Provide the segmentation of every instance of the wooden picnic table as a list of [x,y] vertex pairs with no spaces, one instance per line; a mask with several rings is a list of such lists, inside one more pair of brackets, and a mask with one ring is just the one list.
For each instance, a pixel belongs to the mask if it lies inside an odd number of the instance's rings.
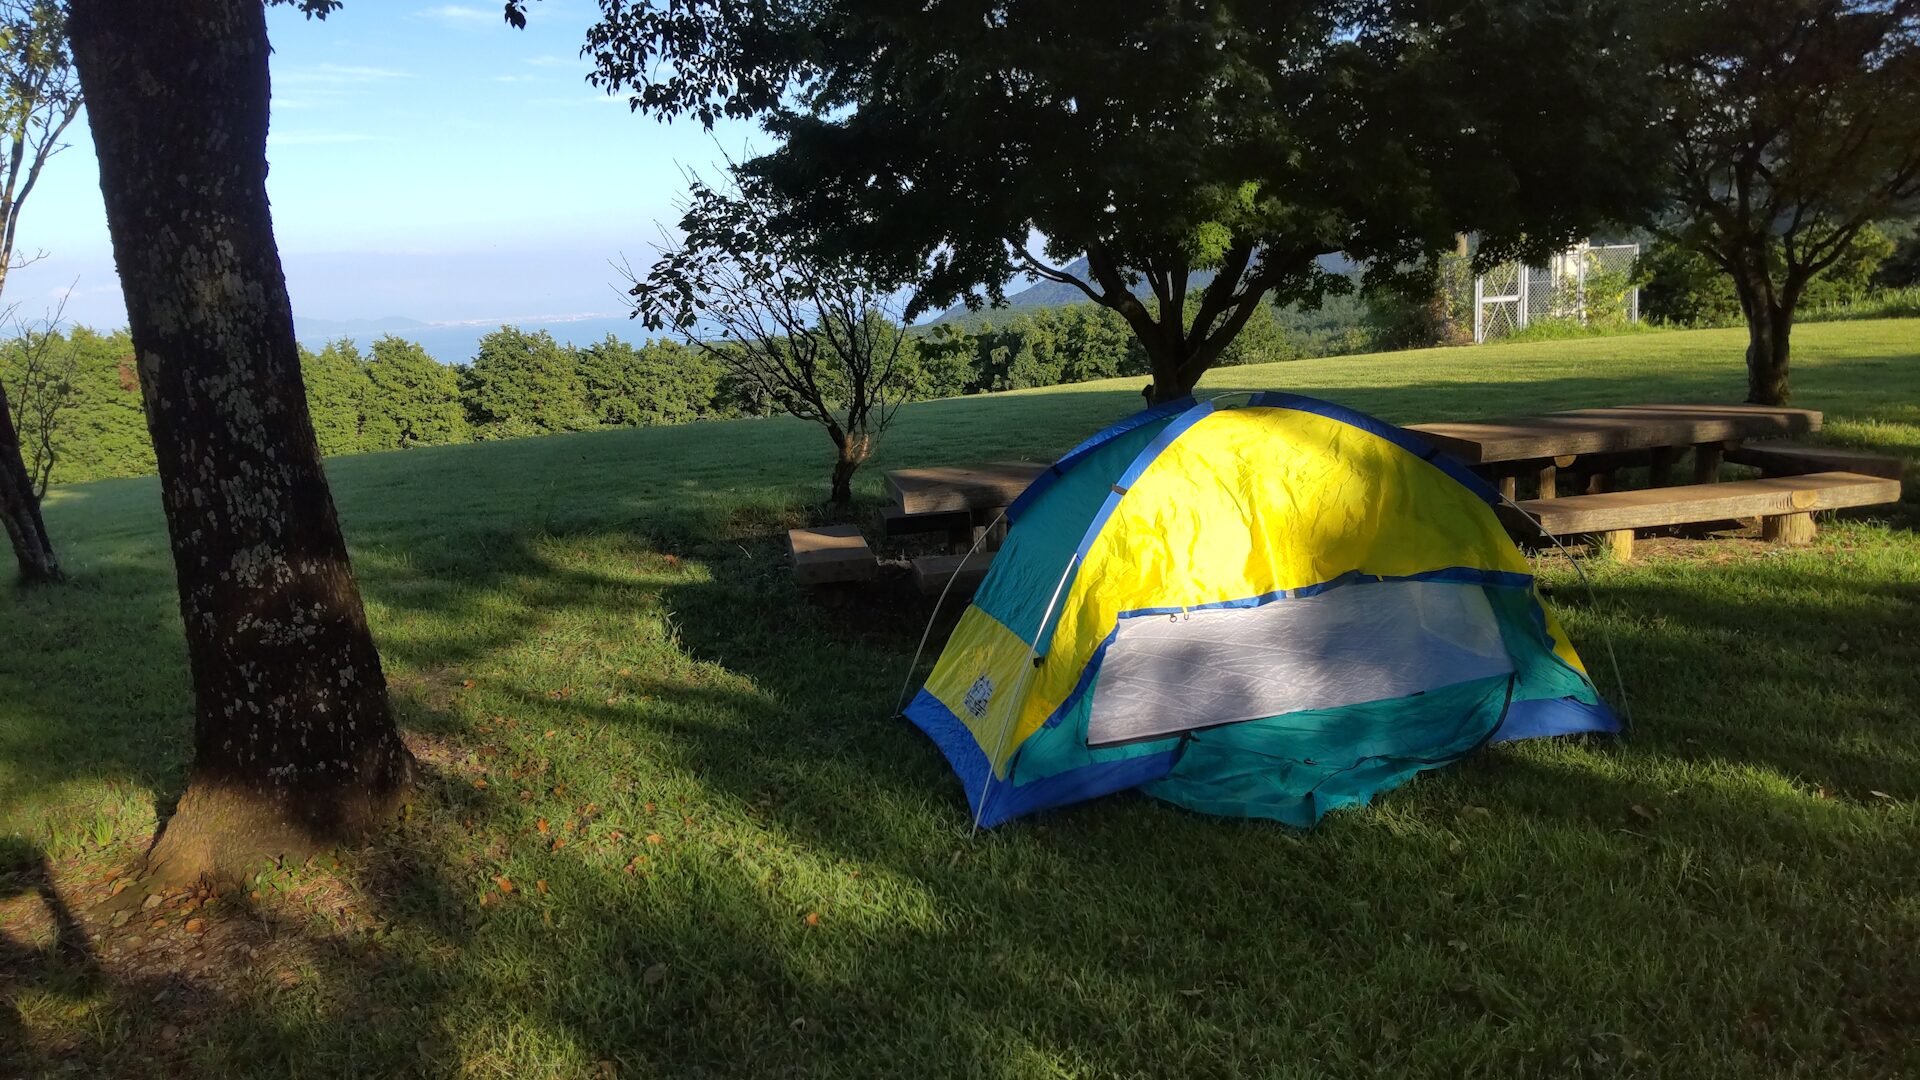
[[1746,439],[1790,438],[1820,429],[1822,414],[1813,410],[1768,406],[1650,404],[1564,411],[1537,416],[1409,425],[1443,452],[1492,474],[1510,498],[1514,493],[1515,479],[1522,471],[1536,476],[1542,498],[1556,497],[1557,472],[1587,457],[1594,476],[1605,476],[1620,465],[1637,460],[1651,465],[1655,486],[1665,484],[1673,459],[1686,450],[1695,450],[1695,481],[1703,483],[1717,480],[1723,450]]
[[942,466],[893,470],[886,473],[888,490],[900,515],[912,515],[1003,508],[1011,503],[1037,477],[1049,467],[1049,463],[1025,462],[995,462],[980,465]]

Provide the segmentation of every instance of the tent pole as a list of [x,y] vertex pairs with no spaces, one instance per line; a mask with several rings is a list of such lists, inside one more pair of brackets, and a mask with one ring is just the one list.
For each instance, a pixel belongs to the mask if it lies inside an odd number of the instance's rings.
[[943,588],[930,615],[908,670],[896,708],[896,716],[903,715],[917,667],[934,624],[948,594],[967,562],[1005,518],[1007,509],[1003,507],[1000,513],[975,541]]

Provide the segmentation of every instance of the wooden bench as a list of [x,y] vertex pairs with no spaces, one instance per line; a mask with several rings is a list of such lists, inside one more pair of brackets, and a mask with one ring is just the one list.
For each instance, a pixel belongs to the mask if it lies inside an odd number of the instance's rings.
[[[976,590],[984,579],[991,565],[992,553],[981,551],[968,558],[962,555],[925,556],[912,560],[912,571],[916,586],[923,595],[938,596],[947,589],[948,581],[952,581],[952,592],[966,597]],[[960,568],[964,558],[965,569]]]
[[1899,458],[1846,449],[1771,441],[1733,446],[1724,452],[1724,461],[1758,468],[1767,476],[1799,475],[1824,472],[1846,472],[1900,481],[1903,477],[1906,462]]
[[1760,516],[1765,537],[1783,544],[1805,544],[1813,539],[1813,511],[1895,502],[1902,496],[1900,482],[1882,477],[1848,472],[1823,472],[1803,475],[1531,500],[1516,505],[1538,523],[1538,530],[1510,507],[1498,508],[1511,531],[1524,538],[1547,535],[1598,534],[1620,559],[1631,558],[1634,529]]
[[795,581],[807,585],[872,580],[878,574],[878,562],[857,525],[832,525],[789,530],[788,537]]

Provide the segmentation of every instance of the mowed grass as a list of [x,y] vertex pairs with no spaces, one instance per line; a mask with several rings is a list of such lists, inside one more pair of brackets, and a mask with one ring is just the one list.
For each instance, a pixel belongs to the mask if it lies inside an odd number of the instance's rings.
[[[1608,694],[1610,638],[1637,727],[1632,738],[1500,746],[1300,833],[1268,822],[1213,819],[1124,794],[970,836],[962,794],[938,751],[893,712],[928,605],[898,585],[834,604],[789,583],[782,530],[819,517],[828,453],[818,430],[789,421],[635,430],[339,459],[329,471],[403,725],[429,769],[409,814],[367,849],[276,871],[192,914],[167,905],[116,928],[95,904],[177,794],[187,761],[191,703],[155,483],[116,480],[55,492],[47,514],[76,582],[60,590],[0,598],[0,835],[0,1057],[0,1074],[635,1076],[1897,1076],[1920,1070],[1920,500],[1827,522],[1815,548],[1792,552],[1741,539],[1645,543],[1635,564],[1592,563],[1593,595],[1556,559],[1544,567],[1551,598]],[[1741,400],[1741,334],[1713,330],[1324,360],[1214,372],[1204,390],[1267,387],[1317,394],[1402,422],[1633,402]],[[1055,454],[1140,402],[1135,379],[908,407],[859,486],[870,519],[889,466]],[[1796,401],[1827,411],[1829,440],[1920,458],[1920,321],[1810,325],[1796,332]]]

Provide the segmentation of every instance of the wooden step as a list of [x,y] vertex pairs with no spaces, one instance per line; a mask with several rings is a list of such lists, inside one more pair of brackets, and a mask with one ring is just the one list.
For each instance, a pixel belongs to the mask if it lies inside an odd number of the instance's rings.
[[1692,523],[1748,517],[1765,517],[1899,501],[1900,483],[1882,477],[1844,472],[1824,473],[1531,500],[1518,503],[1548,534],[1561,535]]
[[[991,566],[992,552],[982,551],[973,554],[971,558],[960,555],[923,556],[912,560],[913,574],[917,589],[924,595],[939,596],[952,579],[952,592],[962,595],[969,595],[979,587]],[[965,568],[960,570],[964,558]]]
[[1861,451],[1780,441],[1768,441],[1735,446],[1725,451],[1724,458],[1727,462],[1759,468],[1768,476],[1798,475],[1823,472],[1845,472],[1896,480],[1902,480],[1906,462],[1900,458]]
[[788,537],[795,581],[808,585],[838,582],[870,580],[878,575],[877,559],[856,525],[830,525],[789,530]]
[[1538,530],[1510,507],[1498,508],[1509,529],[1518,536],[1596,534],[1621,560],[1631,556],[1634,529],[1752,517],[1762,517],[1765,537],[1785,545],[1810,543],[1813,533],[1813,511],[1896,502],[1901,496],[1901,484],[1895,480],[1850,472],[1824,472],[1802,475],[1521,501],[1517,506],[1538,522]]

